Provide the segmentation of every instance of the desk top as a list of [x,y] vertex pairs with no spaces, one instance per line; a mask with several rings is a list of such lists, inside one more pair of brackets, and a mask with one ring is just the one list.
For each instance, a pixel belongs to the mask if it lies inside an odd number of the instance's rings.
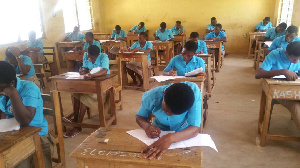
[[74,80],[79,81],[103,81],[103,80],[112,78],[116,76],[117,75],[113,74],[108,75],[95,78],[91,80],[79,79],[80,78],[76,79],[74,78],[68,79],[68,76],[61,74],[60,75],[56,75],[49,78],[49,79],[54,80],[63,80],[70,81]]
[[116,54],[121,55],[127,55],[125,56],[129,55],[127,56],[134,55],[149,55],[147,53],[141,52],[123,52],[121,53],[121,52]]
[[74,41],[70,42],[57,42],[57,44],[77,44],[82,42],[79,41]]
[[148,41],[154,44],[169,44],[174,42],[172,41],[160,41],[157,40],[153,41]]
[[288,86],[295,85],[299,85],[300,87],[300,79],[298,79],[295,81],[288,81],[285,79],[276,79],[268,78],[264,78],[263,81],[264,81],[269,85],[284,85]]
[[256,35],[265,34],[267,32],[249,32],[249,35]]
[[115,43],[120,43],[125,41],[115,40],[99,40],[100,43],[104,43],[108,42]]

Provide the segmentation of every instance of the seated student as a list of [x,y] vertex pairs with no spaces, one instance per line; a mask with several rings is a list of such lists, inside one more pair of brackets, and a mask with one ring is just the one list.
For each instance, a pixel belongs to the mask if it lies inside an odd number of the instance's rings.
[[34,66],[33,66],[31,58],[27,56],[21,55],[19,49],[15,47],[10,47],[6,49],[5,53],[6,57],[2,60],[10,63],[14,67],[17,74],[20,74],[25,75],[26,80],[34,82],[38,87],[40,87],[40,83],[36,76]]
[[38,39],[36,39],[36,33],[35,31],[31,31],[30,33],[29,31],[29,36],[28,47],[26,48],[24,52],[26,53],[27,52],[37,52],[38,54],[38,62],[39,64],[43,64],[47,62],[47,60],[43,53],[43,44],[42,40]]
[[211,24],[209,24],[206,28],[206,33],[208,33],[213,32],[217,23],[217,19],[214,17],[212,17],[211,20]]
[[187,42],[186,42],[182,52],[183,53],[172,58],[166,68],[164,69],[163,74],[163,75],[174,76],[185,76],[185,73],[187,73],[201,67],[203,68],[203,72],[200,74],[198,75],[205,75],[205,63],[203,59],[194,55],[198,47],[198,45],[193,41],[189,41]]
[[197,51],[196,49],[196,54],[208,54],[206,42],[205,44],[205,41],[201,40],[199,40],[199,34],[197,32],[193,32],[190,34],[190,38],[189,38],[190,40],[195,42],[198,46]]
[[[220,31],[222,30],[222,25],[218,23],[218,25],[217,23],[213,32],[211,32],[205,36],[206,41],[207,40],[220,41],[227,42],[227,40],[226,33],[224,31]],[[224,45],[222,45],[222,55],[226,54],[225,53],[224,49]]]
[[[147,158],[151,160],[155,158],[157,159],[161,159],[163,153],[165,153],[172,143],[173,143],[192,138],[198,135],[200,130],[201,120],[201,92],[199,88],[195,83],[189,82],[183,82],[157,87],[144,93],[142,99],[142,104],[139,110],[136,115],[136,121],[138,124],[145,132],[149,138],[154,138],[161,137],[151,145],[145,148],[142,152],[144,154],[144,158]],[[167,131],[175,131],[175,133],[171,133],[160,137],[160,130]],[[151,124],[148,118],[152,113],[155,117],[153,123]]]
[[[146,40],[146,34],[145,32],[141,32],[138,36],[138,41],[133,44],[130,48],[129,51],[132,52],[140,52],[149,53],[147,54],[148,64],[148,68],[152,67],[151,66],[151,60],[150,53],[153,48],[153,44],[151,42],[147,41]],[[142,66],[140,62],[130,62],[126,65],[126,69],[133,81],[132,85],[135,85],[141,86],[143,85],[142,68]],[[136,77],[139,79],[140,83],[139,85],[138,84],[137,82]],[[151,77],[151,74],[150,75]]]
[[273,40],[278,37],[285,35],[286,30],[287,26],[287,24],[283,22],[284,23],[280,23],[277,27],[273,27],[267,30],[266,35],[265,33],[266,40]]
[[140,22],[139,25],[133,26],[129,31],[129,32],[133,32],[134,30],[134,34],[138,34],[142,32],[146,32],[146,30],[144,22]]
[[[104,76],[108,74],[110,74],[109,67],[109,61],[108,56],[104,53],[100,53],[100,51],[99,47],[95,45],[91,45],[88,49],[88,51],[84,54],[83,59],[83,68],[78,72],[82,75],[85,75],[83,79],[89,80],[97,77]],[[73,94],[74,99],[73,104],[74,115],[74,119],[66,118],[64,116],[63,120],[69,122],[73,122],[82,123],[87,107],[91,108],[92,109],[98,109],[98,107],[97,94]],[[80,127],[74,127],[73,129],[65,134],[64,137],[68,138],[69,137],[73,137],[77,135],[81,132],[82,132],[82,128]],[[107,110],[109,101],[106,99],[108,99],[106,93],[103,98],[104,100],[105,110]],[[98,72],[94,74],[89,73],[94,68],[98,68],[96,67],[101,67],[102,69]]]
[[111,40],[121,40],[126,41],[127,36],[125,31],[120,29],[122,28],[118,25],[116,25],[114,30],[112,31]]
[[70,42],[73,41],[79,41],[83,42],[83,40],[85,37],[85,35],[79,32],[79,27],[77,26],[75,26],[73,32],[68,35],[66,39],[66,41]]
[[181,25],[181,21],[176,21],[176,22],[175,26],[171,28],[172,33],[174,34],[172,35],[180,35],[184,34],[185,29],[184,26]]
[[273,40],[272,44],[271,45],[268,49],[269,50],[274,50],[280,48],[284,49],[285,50],[288,44],[295,41],[300,41],[300,37],[296,37],[298,36],[298,28],[295,26],[289,26],[287,29],[287,30],[284,36],[279,37]]
[[[46,168],[52,168],[52,163],[51,156],[52,158],[51,150],[53,147],[52,142],[49,141],[50,137],[48,133],[48,124],[43,114],[43,101],[40,90],[33,82],[20,80],[16,75],[15,68],[10,64],[4,61],[0,61],[0,107],[1,119],[8,118],[15,118],[17,122],[19,122],[21,126],[26,127],[26,126],[41,127],[41,131],[39,132],[44,158]],[[25,160],[20,163],[17,167],[33,167],[33,156],[30,156]]]
[[169,29],[166,28],[166,23],[164,22],[163,21],[160,25],[160,29],[156,30],[156,33],[154,34],[155,40],[166,41],[171,41],[175,38],[174,37],[172,33]]
[[[255,77],[256,79],[263,78],[270,78],[279,75],[284,75],[288,81],[294,81],[299,78],[297,74],[300,70],[300,42],[298,41],[296,42],[292,42],[287,45],[286,51],[283,49],[279,49],[271,51],[271,52],[266,58],[256,73]],[[292,100],[276,100],[285,107],[291,112],[293,120],[298,128],[300,129],[300,101]]]
[[257,24],[255,29],[254,32],[265,32],[269,29],[272,28],[272,23],[270,21],[270,17],[265,17],[265,19],[263,20],[264,21]]
[[80,52],[84,52],[83,53],[87,51],[90,46],[93,45],[97,46],[100,50],[100,54],[101,52],[101,46],[99,41],[94,40],[94,36],[92,32],[87,32],[85,35],[86,42],[84,44],[83,51]]

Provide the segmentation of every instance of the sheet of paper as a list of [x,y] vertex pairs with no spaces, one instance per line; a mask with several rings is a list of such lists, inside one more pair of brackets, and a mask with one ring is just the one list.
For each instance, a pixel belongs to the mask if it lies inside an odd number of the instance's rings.
[[180,78],[187,78],[183,76],[152,76],[154,77],[150,77],[152,78],[159,82],[161,82],[173,79]]
[[273,41],[268,41],[264,42],[265,44],[266,45],[269,47],[271,46],[272,42]]
[[15,118],[10,118],[12,119],[1,119],[0,122],[0,132],[5,132],[18,130],[20,129],[20,125],[16,120]]
[[92,74],[94,74],[100,72],[102,69],[102,67],[95,67],[97,68],[93,68],[90,72]]
[[80,75],[79,72],[68,72],[63,74],[61,74],[67,77],[66,79],[84,79],[84,75]]
[[[205,134],[198,134],[196,137],[186,140],[174,143],[168,148],[170,149],[185,148],[189,147],[198,146],[205,146],[210,147],[214,149],[218,152],[214,142],[210,136],[211,135]],[[159,139],[159,138],[152,139],[147,136],[144,130],[140,129],[134,129],[136,130],[127,131],[128,134],[138,139],[144,143],[149,146],[150,145]],[[175,131],[161,131],[160,137],[169,133],[173,133]]]
[[194,70],[187,73],[185,73],[186,78],[187,77],[192,76],[194,76],[202,72],[203,70],[203,68],[201,67],[199,68],[198,68]]
[[[285,79],[287,78],[283,75],[278,75],[280,76],[274,76],[273,79]],[[299,75],[298,78],[299,80]]]

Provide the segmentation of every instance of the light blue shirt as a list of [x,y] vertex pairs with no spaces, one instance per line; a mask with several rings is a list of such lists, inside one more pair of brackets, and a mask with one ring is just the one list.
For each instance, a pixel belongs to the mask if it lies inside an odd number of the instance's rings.
[[36,39],[32,42],[28,41],[28,47],[37,48],[41,48],[39,52],[36,53],[43,53],[43,44],[42,40],[38,39]]
[[112,38],[116,39],[120,37],[125,38],[127,37],[126,32],[123,30],[121,30],[119,34],[117,34],[115,28],[112,33],[111,38]]
[[[271,45],[268,49],[269,50],[274,50],[278,48],[282,48],[282,49],[286,50],[286,48],[289,43],[287,41],[286,43],[285,37],[287,36],[283,35],[285,36],[281,36],[273,40],[273,41]],[[300,37],[295,37],[295,39],[290,42],[299,41],[300,41]]]
[[284,49],[278,49],[270,52],[265,59],[260,67],[261,68],[267,71],[277,70],[286,69],[290,70],[291,71],[296,72],[300,70],[300,62],[296,63],[297,64],[291,63],[291,62],[287,57]]
[[93,62],[89,61],[87,52],[86,51],[83,57],[83,66],[81,67],[91,70],[94,68],[95,68],[99,67],[104,68],[108,70],[107,73],[107,75],[110,74],[109,65],[109,60],[108,55],[104,53],[100,53],[95,62],[96,63],[91,63]]
[[[222,39],[226,37],[226,33],[224,31],[220,31],[219,35],[217,37],[214,31],[212,32],[211,32],[205,36],[206,41],[207,40],[213,38],[215,38]],[[222,45],[222,50],[224,50],[224,45]]]
[[[175,35],[179,35],[180,31],[181,28],[178,28],[177,30],[176,26],[175,26],[171,28],[171,30],[174,36]],[[183,25],[182,28],[182,33],[184,33],[185,29]]]
[[200,127],[201,123],[201,92],[199,88],[195,83],[189,82],[180,82],[186,84],[190,86],[194,93],[195,99],[193,106],[187,111],[179,115],[175,115],[169,116],[162,110],[162,103],[164,96],[164,92],[168,87],[172,85],[173,84],[162,86],[160,86],[153,89],[144,93],[142,99],[142,104],[137,114],[136,115],[146,118],[152,113],[155,117],[153,124],[154,125],[158,127],[162,130],[166,131],[170,130],[171,131],[179,131],[183,130],[189,126],[193,126]]
[[[100,51],[101,54],[101,46],[99,41],[93,40],[92,46],[93,45],[95,45],[99,47]],[[90,45],[90,43],[86,42],[85,43],[83,49],[83,50],[87,50]]]
[[83,40],[85,37],[85,35],[79,32],[78,33],[75,37],[74,33],[71,33],[66,37],[73,40],[74,41],[79,41],[83,42]]
[[[147,41],[146,41],[144,46],[142,49],[139,42],[138,41],[136,42],[129,48],[132,49],[136,48],[146,50],[150,48],[152,51],[153,48],[153,44],[151,42]],[[150,53],[148,53],[147,58],[149,60],[151,60]]]
[[257,24],[255,29],[262,31],[266,31],[264,30],[272,28],[272,23],[270,22],[269,21],[267,25],[263,25],[263,22],[261,22]]
[[141,29],[138,29],[138,25],[134,26],[129,30],[132,32],[134,31],[139,34],[141,32],[146,32],[146,29],[144,25]]
[[[44,136],[44,135],[48,134],[48,124],[43,114],[43,99],[42,99],[40,90],[33,82],[29,81],[25,81],[21,80],[17,77],[16,78],[16,89],[25,107],[32,107],[36,108],[36,111],[34,116],[32,120],[29,124],[29,126],[37,127],[41,127],[42,129],[39,133],[40,136]],[[14,118],[12,105],[10,100],[6,101],[6,96],[0,95],[0,110],[5,113],[7,119],[8,118]]]
[[200,53],[198,52],[203,51],[204,54],[208,54],[207,47],[205,41],[201,40],[198,40],[198,44],[197,42],[198,46],[198,48],[196,52],[196,53]]
[[[30,70],[29,71],[26,75],[25,78],[28,78],[34,75],[35,75],[35,71],[31,58],[27,56],[21,55],[20,57],[23,61],[23,62],[25,65],[29,65],[30,66]],[[15,70],[17,74],[21,74],[21,71],[18,65],[16,68],[15,66]],[[2,60],[8,62],[6,58],[6,57]]]
[[188,64],[183,60],[183,56],[181,55],[176,55],[178,56],[173,57],[170,61],[166,68],[163,70],[169,72],[171,70],[176,69],[177,73],[177,76],[185,76],[185,73],[187,73],[201,67],[203,68],[203,71],[205,71],[205,63],[203,59],[199,57],[195,56],[194,55],[188,63]]
[[160,32],[162,31],[160,29],[156,30],[156,35],[159,39],[161,41],[165,41],[169,39],[174,39],[174,37],[171,31],[172,30],[170,30],[166,28],[164,32]]
[[287,31],[284,31],[280,33],[276,33],[276,27],[271,27],[273,28],[268,29],[265,35],[265,37],[272,39],[274,39],[281,36],[285,35],[285,32]]

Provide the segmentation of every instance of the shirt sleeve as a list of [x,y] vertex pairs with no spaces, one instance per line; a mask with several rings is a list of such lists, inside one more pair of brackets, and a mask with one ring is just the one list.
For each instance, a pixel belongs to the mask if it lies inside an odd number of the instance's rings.
[[113,30],[112,33],[111,38],[115,38],[115,30]]
[[202,41],[203,47],[203,52],[204,54],[208,54],[206,42]]
[[272,68],[274,58],[276,61],[275,54],[279,51],[273,50],[275,51],[270,52],[267,56],[263,62],[260,67],[261,68],[267,71],[270,71]]
[[147,42],[148,46],[147,44],[147,49],[149,49],[153,50],[153,44],[151,42]]
[[205,62],[201,57],[200,60],[201,60],[199,64],[200,64],[200,67],[202,67],[204,72],[205,72]]
[[171,30],[172,33],[175,34],[177,33],[174,31],[174,27],[172,27]]
[[173,57],[170,61],[166,68],[165,67],[164,71],[169,72],[169,71],[174,69],[175,65],[174,66],[175,62],[175,58],[177,57]]
[[174,39],[174,37],[171,31],[169,29],[169,37],[172,39]]
[[130,30],[131,32],[135,30],[136,28],[136,26],[133,26]]
[[270,38],[271,36],[271,29],[268,29],[265,35],[266,38]]
[[107,55],[103,53],[103,56],[101,60],[101,67],[106,69],[109,70],[109,59]]
[[193,105],[188,111],[188,118],[187,120],[189,125],[192,126],[200,127],[201,123],[201,112],[202,114],[201,107],[201,103],[202,105],[201,98],[201,92],[199,88],[195,83],[188,84],[192,89],[194,92],[195,100]]
[[88,48],[87,42],[85,42],[84,45],[83,50],[87,50]]
[[31,65],[29,66],[33,65],[32,61],[30,57],[24,56],[23,58],[22,56],[23,63],[26,65]]
[[123,30],[122,29],[123,34],[123,38],[126,38],[127,36],[126,32]]
[[101,46],[99,41],[96,41],[95,45],[99,47],[100,51],[101,54]]
[[269,24],[268,29],[271,28],[272,28],[272,23],[270,21]]
[[185,29],[182,25],[182,31],[184,34]]
[[274,40],[273,41],[271,45],[268,49],[269,50],[275,50],[277,48],[278,38]]
[[31,107],[38,108],[38,104],[37,102],[41,101],[39,95],[40,94],[42,94],[37,91],[39,90],[27,88],[26,87],[25,92],[22,92],[22,96],[21,98],[23,103],[25,107]]
[[209,30],[210,30],[210,25],[211,24],[207,25],[206,29]]
[[151,105],[151,103],[152,101],[148,99],[152,99],[149,97],[147,97],[149,90],[147,93],[146,91],[143,95],[142,100],[142,104],[139,110],[136,115],[140,116],[144,118],[148,118],[149,116],[152,112],[149,108]]
[[142,31],[141,29],[142,32],[146,32],[146,30],[145,25],[142,29],[141,27]]
[[226,33],[223,31],[219,32],[222,33],[222,36],[220,37],[225,38],[226,37]]
[[137,43],[139,42],[135,42],[130,48],[130,50],[131,50],[135,48],[137,48]]
[[40,48],[40,51],[37,52],[39,52],[43,51],[43,41],[42,40],[38,40],[38,44],[37,44],[36,48]]
[[211,33],[210,33],[206,35],[205,38],[207,40],[211,38]]
[[88,68],[87,62],[88,58],[87,56],[87,52],[85,52],[83,58],[83,66],[81,67],[86,68]]
[[71,33],[66,37],[68,38],[72,38],[72,33]]
[[255,29],[259,30],[260,26],[260,23],[258,23],[255,28]]

